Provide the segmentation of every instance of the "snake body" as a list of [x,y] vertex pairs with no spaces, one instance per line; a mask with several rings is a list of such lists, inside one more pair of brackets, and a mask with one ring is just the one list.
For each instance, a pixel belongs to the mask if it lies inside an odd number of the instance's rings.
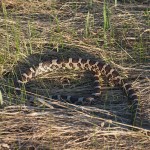
[[78,70],[87,70],[91,71],[94,75],[94,87],[93,92],[90,97],[78,97],[62,95],[54,95],[50,98],[62,100],[64,99],[69,102],[74,103],[81,103],[92,102],[96,97],[100,96],[101,92],[101,88],[99,80],[99,77],[102,73],[102,75],[106,76],[107,80],[110,81],[116,86],[122,87],[125,92],[132,107],[133,119],[134,121],[135,116],[138,116],[139,108],[139,99],[136,92],[132,86],[133,85],[129,83],[119,75],[119,73],[108,64],[104,63],[104,62],[87,59],[79,58],[69,58],[64,60],[58,59],[53,59],[39,63],[36,67],[32,67],[28,69],[22,74],[20,79],[16,81],[20,84],[21,83],[27,84],[25,83],[29,82],[32,78],[38,77],[37,76],[47,72],[64,68]]

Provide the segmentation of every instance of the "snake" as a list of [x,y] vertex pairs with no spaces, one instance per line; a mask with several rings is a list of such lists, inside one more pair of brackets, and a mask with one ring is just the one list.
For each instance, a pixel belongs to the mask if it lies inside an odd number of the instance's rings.
[[50,96],[50,98],[60,100],[65,100],[68,102],[78,104],[90,103],[91,104],[95,99],[101,95],[101,87],[100,83],[99,78],[100,75],[104,75],[109,82],[113,83],[114,86],[118,86],[123,89],[123,90],[127,97],[131,105],[130,109],[132,113],[132,124],[134,124],[137,117],[139,120],[139,114],[140,110],[139,103],[139,98],[136,91],[133,87],[132,83],[128,83],[127,79],[125,79],[121,76],[117,70],[113,68],[108,64],[102,61],[92,60],[93,59],[77,58],[71,58],[63,59],[65,60],[58,58],[55,59],[50,59],[46,61],[41,62],[37,65],[29,68],[24,71],[25,72],[21,74],[21,76],[17,81],[18,84],[25,84],[27,83],[34,78],[44,73],[51,72],[55,70],[64,69],[83,70],[87,70],[91,72],[92,72],[94,79],[94,84],[93,93],[88,97],[79,97],[67,95],[54,95]]

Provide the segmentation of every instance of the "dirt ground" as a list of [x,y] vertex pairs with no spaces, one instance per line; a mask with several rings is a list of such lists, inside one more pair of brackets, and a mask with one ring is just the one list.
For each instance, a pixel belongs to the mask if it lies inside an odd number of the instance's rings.
[[[29,0],[25,1],[21,0],[1,0],[0,5],[0,92],[0,150],[22,150],[26,149],[31,150],[87,150],[123,149],[128,150],[150,150],[150,49],[150,27],[150,13],[148,5],[148,0],[138,1],[125,0],[115,1],[110,0],[106,2],[99,0],[75,0]],[[120,88],[109,85],[104,79],[100,79],[102,87],[102,94],[98,100],[93,104],[89,106],[76,105],[55,100],[49,99],[48,95],[61,93],[65,94],[83,96],[89,95],[92,90],[92,79],[90,73],[82,71],[69,70],[51,72],[36,79],[27,84],[26,93],[42,96],[42,99],[37,99],[35,104],[31,106],[28,98],[23,95],[21,97],[13,93],[14,88],[14,77],[19,76],[20,72],[24,72],[30,66],[35,66],[41,62],[53,58],[67,58],[69,57],[79,57],[105,61],[118,71],[124,78],[128,78],[128,81],[132,83],[135,90],[136,90],[140,100],[140,115],[142,119],[140,123],[135,126],[131,125],[131,115],[130,108],[127,97]]]

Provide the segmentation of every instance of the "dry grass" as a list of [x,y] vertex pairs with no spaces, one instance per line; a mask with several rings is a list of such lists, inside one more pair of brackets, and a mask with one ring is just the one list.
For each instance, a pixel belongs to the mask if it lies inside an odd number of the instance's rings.
[[[143,149],[147,150],[150,149],[149,127],[150,121],[150,64],[150,60],[149,17],[149,10],[145,1],[132,3],[131,1],[127,3],[121,2],[114,6],[114,1],[110,1],[106,7],[107,15],[103,18],[104,12],[103,10],[104,2],[96,0],[76,1],[77,2],[63,0],[55,1],[34,0],[30,1],[17,0],[9,1],[3,0],[0,6],[0,61],[1,89],[3,92],[3,106],[1,106],[0,119],[0,149],[79,149]],[[101,79],[103,90],[101,100],[90,106],[78,106],[57,101],[46,98],[50,93],[66,93],[74,95],[86,95],[92,92],[92,79],[89,73],[73,71],[55,72],[47,74],[31,82],[28,86],[28,92],[34,93],[44,96],[45,100],[39,99],[34,107],[26,106],[29,99],[17,97],[9,91],[13,88],[12,76],[18,75],[20,70],[23,72],[29,66],[38,64],[40,61],[58,57],[64,58],[69,57],[76,57],[90,58],[98,60],[101,59],[111,64],[125,77],[129,77],[129,82],[132,82],[140,97],[140,102],[142,110],[141,114],[143,119],[141,127],[131,127],[130,122],[131,114],[128,107],[127,99],[119,88],[115,88],[109,87],[107,83]],[[110,22],[107,25],[106,21]]]

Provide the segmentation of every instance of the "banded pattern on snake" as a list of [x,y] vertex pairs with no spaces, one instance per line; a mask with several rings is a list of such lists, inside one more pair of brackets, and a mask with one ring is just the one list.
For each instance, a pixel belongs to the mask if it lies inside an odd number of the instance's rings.
[[91,103],[97,97],[101,95],[101,88],[99,80],[99,77],[102,73],[102,75],[106,76],[106,78],[116,86],[122,87],[130,102],[132,107],[131,110],[133,115],[132,118],[132,122],[134,125],[134,121],[136,117],[137,119],[139,115],[137,114],[140,112],[139,103],[139,99],[135,91],[132,86],[133,85],[129,83],[124,79],[123,79],[115,69],[111,68],[111,66],[105,63],[100,61],[96,61],[88,59],[76,58],[69,58],[64,60],[58,59],[52,59],[48,61],[41,62],[38,66],[29,68],[26,72],[21,75],[21,80],[20,78],[17,82],[20,84],[24,83],[24,84],[28,82],[33,78],[37,76],[47,72],[64,68],[77,70],[81,69],[82,70],[87,70],[91,71],[94,75],[94,87],[93,92],[90,97],[78,97],[62,95],[55,95],[51,96],[52,99],[65,100],[68,102],[75,103]]

